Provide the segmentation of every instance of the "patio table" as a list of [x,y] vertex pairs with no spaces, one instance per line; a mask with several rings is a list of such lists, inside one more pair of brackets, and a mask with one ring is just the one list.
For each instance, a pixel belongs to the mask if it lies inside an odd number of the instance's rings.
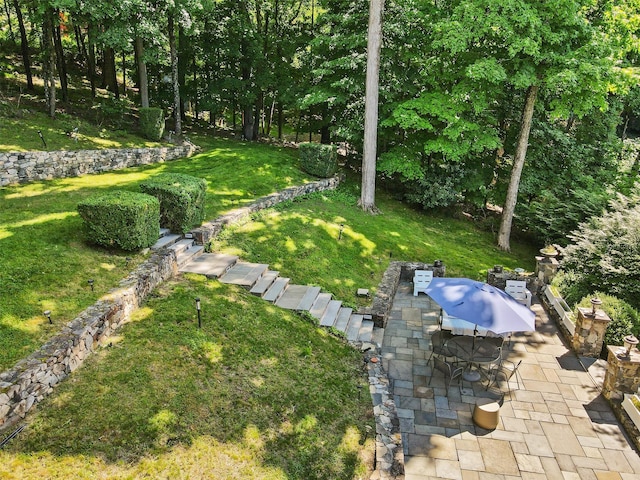
[[[460,361],[466,363],[469,368],[463,373],[463,378],[468,381],[473,382],[480,380],[482,374],[480,370],[483,365],[487,366],[499,360],[501,354],[501,350],[494,342],[481,338],[470,336],[455,336],[446,342],[446,348],[449,353]],[[478,368],[475,370],[471,369],[474,364]]]

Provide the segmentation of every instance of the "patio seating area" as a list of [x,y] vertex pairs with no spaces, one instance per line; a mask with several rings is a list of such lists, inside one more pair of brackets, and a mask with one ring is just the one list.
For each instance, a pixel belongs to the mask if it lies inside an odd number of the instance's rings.
[[[494,372],[496,384],[488,385],[492,378],[482,378],[478,381],[466,381],[454,363],[451,369],[437,362],[437,370],[433,372],[432,335],[440,330],[440,306],[424,293],[414,297],[412,282],[404,282],[399,285],[385,330],[381,352],[383,364],[390,380],[398,414],[403,442],[406,480],[447,479],[640,479],[640,460],[599,389],[603,374],[601,362],[583,362],[564,345],[553,322],[534,298],[532,308],[536,314],[536,332],[515,334],[502,346],[503,370]],[[485,429],[474,423],[474,409],[476,419],[490,422],[497,419],[496,429]],[[441,348],[443,334],[437,334],[437,349]],[[510,375],[511,370],[517,367],[517,373]],[[500,407],[496,415],[496,401]]]

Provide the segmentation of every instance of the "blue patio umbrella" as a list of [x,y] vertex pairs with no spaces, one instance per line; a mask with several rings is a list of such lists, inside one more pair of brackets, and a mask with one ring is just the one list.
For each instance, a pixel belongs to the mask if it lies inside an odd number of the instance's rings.
[[487,329],[499,334],[510,332],[535,331],[535,313],[527,307],[519,303],[505,292],[488,284],[465,278],[443,278],[435,277],[424,291],[449,315]]

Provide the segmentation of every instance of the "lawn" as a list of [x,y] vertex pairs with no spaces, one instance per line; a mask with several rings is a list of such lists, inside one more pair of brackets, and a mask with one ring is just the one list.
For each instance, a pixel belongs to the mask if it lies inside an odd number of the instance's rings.
[[492,233],[479,231],[471,221],[443,215],[423,213],[391,198],[382,192],[377,194],[376,203],[382,214],[365,216],[357,206],[359,186],[350,181],[334,192],[321,192],[253,215],[252,221],[227,228],[211,245],[211,250],[238,255],[247,261],[268,263],[272,269],[300,284],[319,285],[339,299],[351,305],[363,306],[366,301],[355,296],[357,288],[366,288],[374,292],[390,261],[420,261],[430,263],[437,259],[444,261],[447,276],[486,279],[487,270],[498,264],[511,268],[522,267],[530,270],[534,268],[535,249],[528,245],[514,244],[510,254],[496,248]]
[[[203,152],[189,159],[107,173],[0,188],[0,247],[3,253],[3,264],[0,273],[0,358],[0,370],[6,369],[38,347],[58,329],[112,288],[146,257],[143,253],[131,253],[95,248],[85,243],[80,219],[76,210],[77,204],[88,196],[113,189],[137,190],[140,182],[160,172],[179,172],[205,178],[208,182],[206,218],[211,219],[226,211],[251,202],[256,198],[312,179],[297,168],[296,152],[288,149],[222,140],[204,142]],[[44,310],[51,310],[54,324],[50,326],[43,314]],[[95,279],[93,292],[89,286],[88,279]]]
[[[295,313],[274,307],[240,288],[209,281],[198,275],[165,283],[110,343],[87,361],[27,418],[28,427],[0,452],[0,479],[134,478],[339,479],[363,478],[373,464],[373,441],[366,428],[374,426],[370,396],[360,394],[359,385],[367,392],[360,353]],[[197,328],[194,297],[202,300],[202,329]]]

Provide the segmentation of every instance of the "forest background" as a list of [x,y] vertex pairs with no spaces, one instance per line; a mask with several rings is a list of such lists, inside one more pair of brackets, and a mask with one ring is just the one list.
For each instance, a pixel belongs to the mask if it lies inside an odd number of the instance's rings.
[[[385,188],[406,201],[426,209],[458,208],[496,232],[500,212],[513,208],[514,233],[532,242],[565,245],[578,239],[591,219],[634,208],[640,151],[634,138],[640,128],[640,91],[637,74],[640,22],[639,0],[557,0],[542,2],[521,0],[387,1],[384,5],[377,162],[379,188]],[[52,118],[89,111],[110,128],[123,128],[123,119],[136,119],[138,107],[161,107],[166,113],[169,136],[184,137],[183,124],[198,125],[210,131],[230,133],[251,141],[262,139],[309,140],[340,144],[351,166],[359,168],[362,157],[367,31],[370,2],[333,0],[131,0],[110,4],[98,1],[46,0],[4,0],[0,43],[3,53],[1,115],[21,115],[15,99],[38,100]],[[73,95],[81,86],[91,90],[91,109],[79,108],[86,98]],[[500,248],[509,249],[510,223],[505,239],[501,228],[498,237]],[[623,261],[629,266],[629,251],[636,259],[638,248],[630,246]],[[596,258],[596,276],[602,273],[601,256]],[[609,248],[611,237],[604,236],[600,248]]]

